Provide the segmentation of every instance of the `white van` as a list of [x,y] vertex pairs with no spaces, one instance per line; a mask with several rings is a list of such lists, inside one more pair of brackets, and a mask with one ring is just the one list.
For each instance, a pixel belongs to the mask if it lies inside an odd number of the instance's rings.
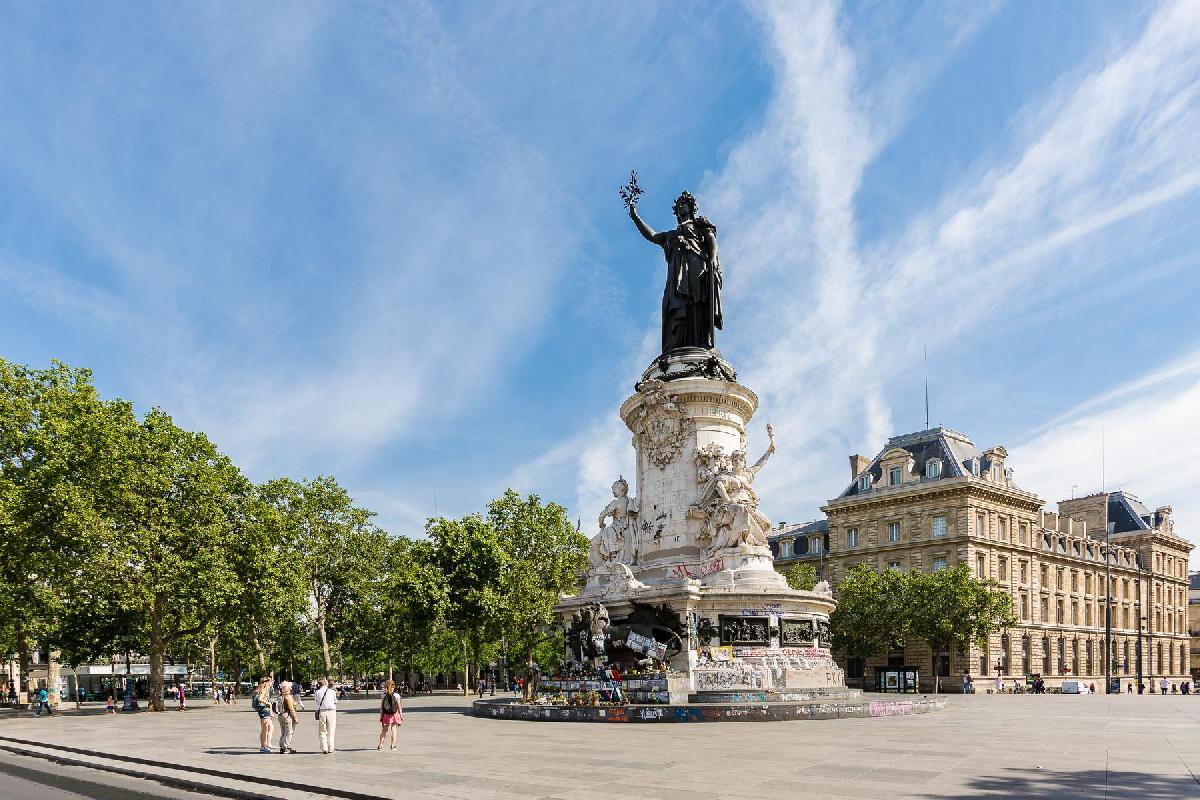
[[1064,680],[1061,685],[1061,692],[1064,694],[1080,694],[1086,691],[1082,682],[1074,680]]

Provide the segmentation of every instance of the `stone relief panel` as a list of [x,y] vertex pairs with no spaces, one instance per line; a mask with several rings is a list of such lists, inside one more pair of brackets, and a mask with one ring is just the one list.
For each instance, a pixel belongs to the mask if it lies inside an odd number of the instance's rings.
[[643,398],[631,421],[631,426],[634,431],[635,448],[647,458],[649,462],[661,470],[676,459],[695,425],[673,398],[662,381],[652,379],[641,383],[640,392]]

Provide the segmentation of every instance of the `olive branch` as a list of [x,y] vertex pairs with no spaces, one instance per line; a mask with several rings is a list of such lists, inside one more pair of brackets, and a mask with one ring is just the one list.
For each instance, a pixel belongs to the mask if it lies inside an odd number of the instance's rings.
[[619,193],[624,202],[627,209],[631,210],[637,206],[639,196],[644,193],[637,182],[636,170],[631,171],[629,182],[619,189]]

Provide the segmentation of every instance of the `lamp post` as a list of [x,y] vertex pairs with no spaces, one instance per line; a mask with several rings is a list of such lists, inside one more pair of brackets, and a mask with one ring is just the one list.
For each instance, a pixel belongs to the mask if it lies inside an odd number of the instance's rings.
[[1111,567],[1112,560],[1111,551],[1111,535],[1115,526],[1115,522],[1109,522],[1106,527],[1106,542],[1105,553],[1106,563],[1105,602],[1106,606],[1105,615],[1105,694],[1111,693],[1112,672],[1111,667],[1112,645],[1112,600]]
[[1135,577],[1135,587],[1137,610],[1137,632],[1136,655],[1136,670],[1137,690],[1138,694],[1143,694],[1143,626],[1145,618],[1142,614],[1140,579],[1140,561],[1138,566],[1139,570],[1137,577]]
[[120,637],[126,651],[126,666],[123,710],[131,710],[133,705],[132,689],[133,691],[131,667],[131,652],[130,637],[127,631],[123,631]]

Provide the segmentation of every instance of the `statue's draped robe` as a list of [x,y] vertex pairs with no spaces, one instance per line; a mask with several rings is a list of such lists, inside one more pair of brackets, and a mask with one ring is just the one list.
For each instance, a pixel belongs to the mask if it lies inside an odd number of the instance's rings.
[[652,240],[662,247],[667,265],[667,277],[662,304],[662,353],[681,347],[715,348],[714,330],[723,327],[720,296],[722,282],[716,245],[715,228],[707,219],[700,217],[684,222],[673,230],[656,233]]

